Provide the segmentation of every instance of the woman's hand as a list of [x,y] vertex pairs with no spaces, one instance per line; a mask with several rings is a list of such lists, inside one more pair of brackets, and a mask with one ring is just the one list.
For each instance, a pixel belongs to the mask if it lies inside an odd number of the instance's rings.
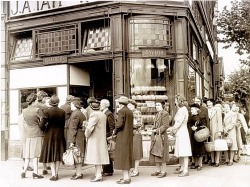
[[191,128],[193,131],[197,130],[197,127],[196,126],[192,126]]

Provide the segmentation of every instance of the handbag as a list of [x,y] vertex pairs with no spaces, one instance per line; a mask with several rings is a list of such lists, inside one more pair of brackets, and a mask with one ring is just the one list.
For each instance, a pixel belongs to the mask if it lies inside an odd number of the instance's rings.
[[69,165],[70,166],[74,165],[74,162],[73,149],[69,148],[69,150],[68,148],[64,154],[63,152],[63,161],[65,165]]
[[152,144],[150,152],[151,154],[157,157],[163,157],[164,149],[162,135],[160,133],[160,128],[159,130],[159,134],[155,134],[154,139],[152,143]]
[[112,135],[112,136],[107,138],[107,144],[109,155],[109,156],[112,160],[114,157],[115,150],[116,144],[116,138],[115,140],[116,136]]
[[228,149],[227,141],[224,139],[217,139],[214,141],[214,145],[215,151],[227,151]]

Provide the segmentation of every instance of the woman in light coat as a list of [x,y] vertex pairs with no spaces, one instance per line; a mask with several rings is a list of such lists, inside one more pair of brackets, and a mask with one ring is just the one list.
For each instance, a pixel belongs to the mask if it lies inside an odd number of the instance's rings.
[[187,108],[187,103],[185,98],[180,96],[177,96],[175,100],[176,105],[178,109],[176,114],[174,118],[174,126],[169,128],[168,131],[172,132],[176,137],[175,148],[174,156],[178,158],[179,158],[180,166],[181,166],[180,170],[176,171],[175,170],[175,174],[180,174],[177,176],[182,177],[184,177],[189,175],[188,170],[188,156],[192,156],[190,139],[188,130],[187,125],[188,118],[189,116]]
[[[221,108],[217,106],[213,106],[214,104],[214,100],[212,99],[207,99],[208,114],[209,116],[210,122],[209,126],[210,134],[212,138],[212,142],[213,141],[219,137],[220,137],[223,131],[222,120],[222,112]],[[211,152],[211,166],[217,167],[219,166],[220,158],[220,151],[213,151],[215,152]]]
[[100,102],[97,101],[92,103],[91,102],[90,106],[93,111],[90,115],[88,123],[85,130],[85,134],[87,141],[85,155],[85,161],[83,161],[87,164],[91,164],[95,165],[95,176],[89,181],[94,182],[100,182],[103,180],[102,175],[102,165],[110,164],[109,163],[109,158],[107,145],[106,134],[106,115],[101,111],[100,110]]
[[224,132],[225,136],[231,138],[232,142],[232,146],[230,146],[228,151],[225,151],[226,163],[229,166],[233,165],[233,160],[235,153],[238,149],[237,138],[237,113],[234,112],[230,110],[230,105],[227,103],[225,103],[224,106],[224,112],[223,127]]

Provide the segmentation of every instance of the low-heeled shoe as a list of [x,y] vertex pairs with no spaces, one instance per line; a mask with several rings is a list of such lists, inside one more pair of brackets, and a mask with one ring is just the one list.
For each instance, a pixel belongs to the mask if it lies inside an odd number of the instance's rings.
[[183,172],[177,176],[180,177],[184,177],[189,176],[189,173],[187,171],[186,173]]
[[122,179],[118,181],[115,182],[118,184],[130,184],[131,180],[132,179],[128,179],[126,180]]
[[166,177],[167,173],[165,171],[164,173],[160,173],[157,177],[157,178],[161,178]]

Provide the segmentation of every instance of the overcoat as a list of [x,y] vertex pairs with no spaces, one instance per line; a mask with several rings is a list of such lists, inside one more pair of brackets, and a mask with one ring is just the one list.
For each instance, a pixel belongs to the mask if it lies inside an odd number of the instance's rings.
[[237,113],[231,112],[231,111],[227,113],[225,113],[223,123],[224,128],[226,132],[228,132],[227,138],[228,137],[230,137],[231,138],[233,143],[231,147],[229,147],[229,150],[235,151],[238,150],[237,137],[236,123],[237,121]]
[[196,132],[197,131],[201,130],[203,126],[205,126],[207,125],[202,123],[206,122],[200,118],[199,114],[195,115],[193,115],[189,116],[188,123],[188,128],[190,136],[190,140],[192,152],[192,156],[195,157],[199,157],[205,155],[205,149],[204,142],[197,142],[194,137],[194,135],[195,131],[192,130],[192,126],[196,126],[197,128]]
[[210,122],[209,128],[211,137],[212,137],[212,140],[215,140],[217,137],[217,133],[219,132],[223,132],[222,117],[222,113],[220,107],[211,107],[213,108],[208,108],[208,111]]
[[133,160],[132,162],[133,146],[133,114],[131,110],[125,105],[123,108],[118,111],[118,117],[117,122],[115,127],[115,131],[117,135],[116,140],[116,145],[114,163],[114,168],[120,170],[128,170],[132,168]]
[[85,158],[84,163],[89,164],[100,165],[109,164],[109,158],[107,145],[106,132],[106,115],[101,111],[95,111],[95,110],[90,114],[87,126],[85,130],[85,135],[87,140],[86,145]]
[[69,127],[67,137],[67,142],[70,143],[74,143],[76,147],[78,147],[81,151],[84,156],[85,148],[85,137],[84,132],[82,129],[82,124],[84,123],[82,122],[86,120],[85,116],[78,108],[73,111],[69,120]]
[[[153,128],[151,128],[156,130],[156,134],[161,134],[164,140],[163,141],[164,152],[163,153],[163,157],[158,157],[151,154],[149,156],[149,162],[168,162],[169,160],[169,147],[168,136],[166,132],[167,128],[169,128],[169,113],[164,110],[161,111],[157,113],[155,118]],[[151,136],[151,142],[150,151],[153,145],[153,141],[155,137],[155,136],[154,132]]]
[[177,157],[183,157],[192,156],[191,149],[190,139],[189,134],[187,127],[188,115],[188,111],[186,107],[184,106],[179,108],[174,118],[174,124],[173,128],[176,132],[176,136],[175,149],[174,156]]
[[44,135],[44,140],[42,148],[40,160],[39,161],[43,163],[47,163],[59,161],[62,161],[62,157],[64,152],[65,152],[66,146],[66,142],[64,136],[65,115],[65,112],[61,109],[57,107],[50,107],[48,108],[43,110],[43,118],[41,119],[40,126],[42,129],[45,125],[47,126],[46,131]]

